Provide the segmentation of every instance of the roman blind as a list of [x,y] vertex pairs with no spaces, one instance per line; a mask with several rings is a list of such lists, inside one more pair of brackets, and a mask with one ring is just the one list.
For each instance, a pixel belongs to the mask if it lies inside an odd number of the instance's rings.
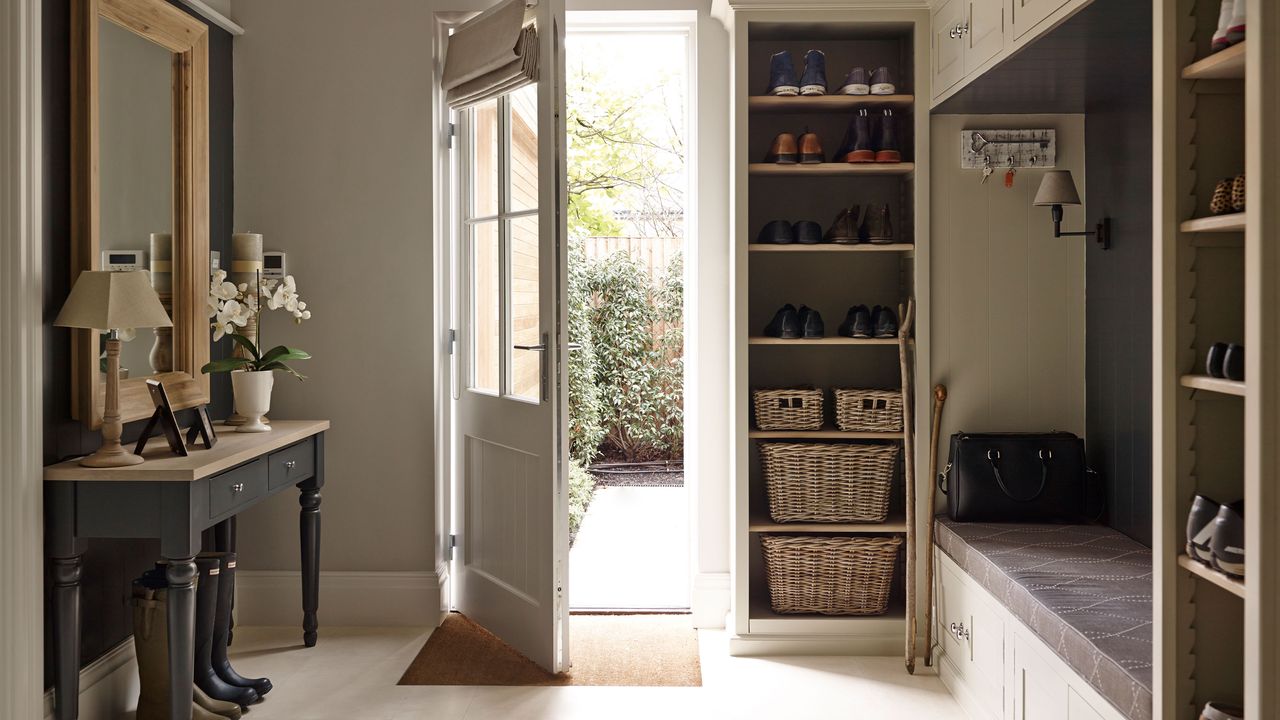
[[526,0],[506,0],[462,24],[449,38],[442,81],[448,104],[455,109],[463,108],[521,88],[536,81],[538,68],[538,47],[536,27],[533,23],[526,24]]

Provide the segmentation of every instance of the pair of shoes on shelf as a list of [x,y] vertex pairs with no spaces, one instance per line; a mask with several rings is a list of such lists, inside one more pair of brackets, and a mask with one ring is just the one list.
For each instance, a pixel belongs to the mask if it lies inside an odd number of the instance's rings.
[[869,73],[862,67],[858,66],[851,69],[846,76],[842,85],[836,94],[857,96],[870,95],[892,95],[897,91],[890,69],[883,66],[875,69]]
[[[196,558],[194,675],[193,720],[237,719],[246,706],[259,702],[272,688],[271,680],[264,678],[245,678],[235,671],[228,659],[232,604],[234,593],[236,558],[235,553],[203,553]],[[134,622],[141,691],[138,703],[137,720],[168,718],[169,675],[166,613],[167,597],[166,565],[159,564],[133,583]]]
[[793,224],[783,220],[774,220],[767,223],[761,230],[755,241],[759,244],[818,244],[824,242],[821,227],[816,221],[802,220]]
[[832,162],[865,163],[897,163],[902,161],[898,140],[896,124],[892,109],[884,108],[879,115],[879,122],[873,131],[871,117],[866,108],[859,108],[850,122],[840,147],[832,158]]
[[1245,551],[1244,505],[1242,500],[1231,504],[1220,504],[1205,495],[1195,495],[1188,518],[1186,532],[1186,551],[1189,557],[1234,577],[1243,578],[1245,573]]
[[811,49],[804,54],[805,67],[799,82],[797,82],[794,62],[789,52],[781,51],[772,56],[770,62],[770,79],[766,94],[773,96],[818,96],[826,94],[825,54],[820,51]]
[[1216,701],[1208,701],[1200,715],[1200,720],[1244,720],[1244,711],[1241,707]]
[[838,329],[838,333],[842,336],[856,338],[895,338],[898,333],[898,321],[895,313],[891,307],[877,305],[870,309],[865,305],[856,305],[849,308],[845,319]]
[[[795,65],[790,52],[782,51],[771,56],[769,79],[766,94],[776,96],[818,96],[827,94],[825,55],[821,51],[812,49],[804,54],[804,71],[797,83]],[[849,70],[837,94],[848,95],[893,95],[896,90],[891,71],[885,66],[874,69],[870,74],[860,65]]]
[[1246,23],[1246,12],[1247,0],[1221,0],[1219,19],[1217,29],[1212,38],[1211,47],[1211,52],[1217,52],[1233,45],[1237,44],[1245,39]]
[[824,153],[819,139],[816,134],[806,130],[797,140],[795,135],[783,132],[776,136],[764,160],[765,163],[788,164],[815,164],[824,162]]
[[1227,379],[1237,381],[1245,381],[1245,352],[1243,346],[1219,342],[1212,345],[1209,350],[1206,357],[1206,371],[1211,377]]
[[837,215],[831,226],[822,239],[826,242],[840,244],[857,244],[861,243],[882,244],[890,244],[894,242],[894,236],[889,204],[860,206],[856,205],[842,209]]
[[764,336],[785,339],[797,339],[801,338],[812,339],[823,338],[825,334],[825,327],[819,312],[804,305],[797,310],[792,304],[788,303],[777,311],[773,319],[764,329]]
[[1218,182],[1212,195],[1209,208],[1212,215],[1219,215],[1234,212],[1243,212],[1246,208],[1246,190],[1245,175],[1242,173],[1232,178],[1223,179]]

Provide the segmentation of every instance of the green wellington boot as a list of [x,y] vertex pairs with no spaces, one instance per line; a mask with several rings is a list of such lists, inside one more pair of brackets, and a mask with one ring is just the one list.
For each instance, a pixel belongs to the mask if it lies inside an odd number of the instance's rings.
[[[149,578],[133,582],[132,595],[135,646],[141,687],[137,707],[136,720],[167,720],[170,683],[168,672],[168,641],[166,615],[167,590]],[[192,705],[192,720],[238,720],[241,716],[238,706],[233,715],[204,706],[195,694]],[[217,703],[213,708],[221,708],[224,703]]]

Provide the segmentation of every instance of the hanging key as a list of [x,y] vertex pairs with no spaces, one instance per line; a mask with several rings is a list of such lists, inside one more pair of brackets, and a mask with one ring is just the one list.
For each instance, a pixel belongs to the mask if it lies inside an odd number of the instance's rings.
[[984,165],[982,178],[980,184],[985,184],[994,171],[989,154],[988,156],[984,156]]
[[1009,159],[1009,166],[1004,178],[1004,184],[1006,188],[1012,188],[1014,183],[1014,177],[1016,173],[1016,169],[1014,165],[1014,160],[1012,156]]

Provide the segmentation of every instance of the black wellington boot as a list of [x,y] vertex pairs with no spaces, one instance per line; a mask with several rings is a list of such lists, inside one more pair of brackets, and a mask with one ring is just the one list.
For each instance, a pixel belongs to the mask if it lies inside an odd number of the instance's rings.
[[212,654],[214,639],[215,618],[219,595],[220,559],[214,554],[203,554],[197,557],[198,582],[196,587],[195,668],[194,681],[196,686],[212,699],[233,702],[242,706],[247,706],[260,700],[257,692],[251,688],[229,684],[220,677],[212,665]]
[[268,678],[245,678],[233,669],[229,662],[227,651],[229,643],[232,604],[234,596],[236,569],[236,553],[219,553],[220,571],[212,641],[212,667],[220,678],[229,684],[241,687],[252,688],[260,697],[266,694],[274,687]]

